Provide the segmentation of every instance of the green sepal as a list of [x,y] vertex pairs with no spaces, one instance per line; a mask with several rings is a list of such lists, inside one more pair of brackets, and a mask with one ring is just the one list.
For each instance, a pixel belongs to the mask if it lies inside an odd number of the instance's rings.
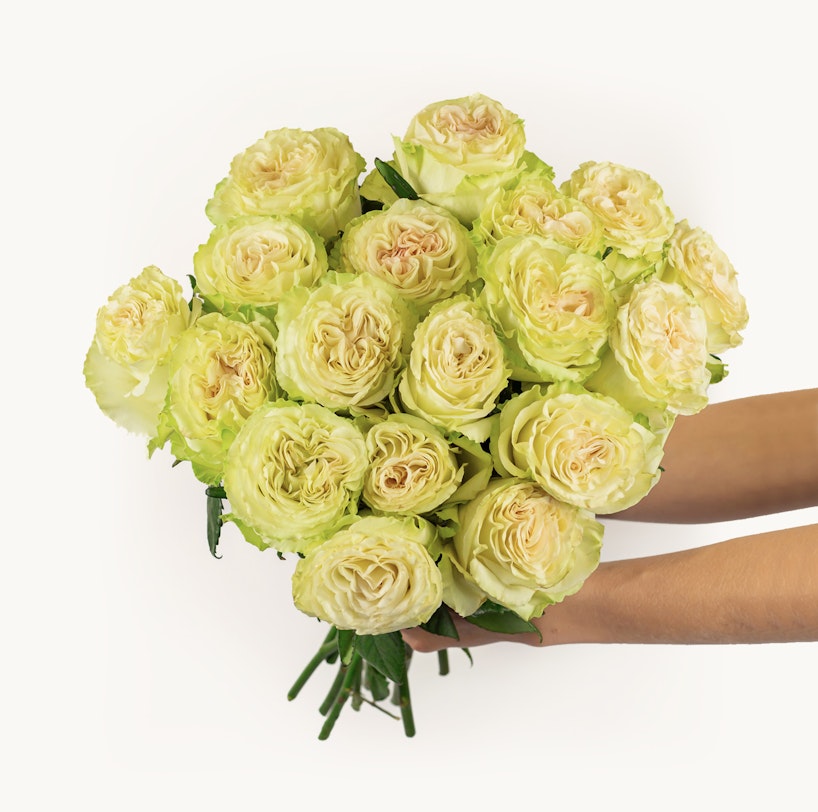
[[487,600],[472,614],[464,619],[481,628],[491,631],[508,634],[513,634],[531,632],[535,633],[542,640],[541,632],[533,623],[522,618],[512,610],[488,600]]
[[634,422],[640,425],[649,430],[651,430],[650,420],[646,414],[640,412],[634,415]]
[[407,198],[411,200],[418,200],[419,196],[410,184],[389,164],[377,158],[374,159],[375,166],[386,182],[399,198]]
[[726,364],[717,356],[710,354],[706,366],[711,375],[710,383],[713,384],[720,382],[728,375],[728,370]]
[[357,636],[354,630],[341,630],[339,629],[337,633],[337,640],[339,656],[343,665],[348,665],[351,661],[356,648],[356,640]]
[[222,558],[216,552],[220,537],[222,523],[223,501],[224,492],[222,488],[209,488],[206,489],[207,511],[207,540],[210,551],[214,558]]
[[376,669],[388,679],[397,684],[403,684],[407,678],[406,655],[406,646],[399,631],[377,635],[357,635],[357,651],[371,667]]
[[459,640],[459,635],[453,620],[449,611],[445,604],[441,604],[429,620],[424,623],[420,624],[420,628],[437,635],[448,637]]

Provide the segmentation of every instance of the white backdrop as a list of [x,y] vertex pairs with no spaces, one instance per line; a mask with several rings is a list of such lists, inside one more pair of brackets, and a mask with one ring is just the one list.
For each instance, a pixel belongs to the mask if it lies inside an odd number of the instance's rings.
[[[593,2],[553,4],[501,3],[319,3],[143,1],[129,5],[80,0],[7,10],[2,50],[2,209],[5,498],[0,600],[3,616],[1,803],[9,810],[61,809],[76,801],[83,810],[258,809],[276,804],[405,810],[518,805],[585,810],[628,802],[631,809],[800,808],[813,783],[818,644],[707,647],[577,646],[538,650],[510,644],[474,650],[474,667],[453,651],[451,676],[439,678],[434,655],[417,656],[411,672],[418,736],[404,740],[400,726],[373,711],[345,711],[329,742],[318,742],[319,705],[331,674],[320,672],[293,704],[285,692],[319,642],[321,628],[291,607],[290,562],[260,553],[228,529],[215,562],[204,543],[204,493],[185,465],[171,470],[166,452],[147,460],[143,442],[107,421],[84,386],[81,371],[97,309],[114,289],[150,263],[183,281],[195,249],[210,233],[203,206],[234,155],[273,127],[336,126],[370,162],[390,154],[390,140],[424,104],[480,91],[524,117],[529,147],[554,166],[561,181],[582,160],[610,160],[644,169],[661,183],[674,213],[708,229],[733,260],[752,315],[744,346],[727,354],[731,376],[712,391],[713,401],[817,385],[815,316],[818,293],[815,252],[818,129],[813,114],[818,61],[804,4],[785,0],[756,12],[760,4]],[[818,508],[708,527],[607,523],[604,557],[617,558],[696,546],[748,533],[818,521]]]

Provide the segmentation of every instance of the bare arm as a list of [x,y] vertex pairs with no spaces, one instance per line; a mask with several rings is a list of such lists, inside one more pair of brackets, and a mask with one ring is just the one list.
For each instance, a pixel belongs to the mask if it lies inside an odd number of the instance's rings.
[[535,634],[505,635],[484,631],[456,616],[461,641],[439,637],[415,629],[404,632],[405,639],[416,650],[430,651],[451,646],[474,646],[503,641],[542,645],[574,643],[619,643],[712,644],[818,641],[818,524],[750,536],[670,554],[602,563],[578,593],[549,608],[535,622],[544,637],[541,644]]
[[665,470],[656,486],[640,503],[611,518],[674,523],[700,523],[738,519],[818,505],[818,388],[745,398],[710,405],[696,416],[678,418],[668,438],[663,463]]

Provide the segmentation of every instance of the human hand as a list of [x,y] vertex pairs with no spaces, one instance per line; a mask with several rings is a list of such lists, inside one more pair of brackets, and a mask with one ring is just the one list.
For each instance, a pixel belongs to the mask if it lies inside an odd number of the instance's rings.
[[493,632],[479,627],[450,610],[450,614],[458,634],[458,639],[451,637],[434,634],[418,627],[404,630],[401,633],[405,642],[416,652],[432,652],[450,648],[471,648],[494,643],[503,642],[521,643],[526,645],[539,646],[544,644],[537,633],[532,632],[518,633],[505,633]]

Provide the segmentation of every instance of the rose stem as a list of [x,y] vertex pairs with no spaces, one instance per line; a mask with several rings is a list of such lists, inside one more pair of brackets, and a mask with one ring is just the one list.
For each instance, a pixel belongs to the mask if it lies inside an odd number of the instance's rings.
[[322,645],[301,673],[291,688],[288,693],[288,700],[292,700],[297,696],[301,689],[320,664],[331,654],[333,650],[337,650],[335,639],[337,632],[336,628],[332,626]]
[[346,673],[345,679],[322,728],[318,736],[319,740],[326,740],[330,734],[345,702],[350,693],[350,690],[356,678],[356,674],[360,671],[363,661],[361,656],[356,652],[353,656]]
[[449,673],[449,663],[448,652],[445,650],[439,650],[438,652],[439,674],[444,676]]
[[351,707],[356,711],[360,710],[363,701],[362,690],[362,676],[363,666],[358,671],[352,688]]
[[343,683],[348,670],[348,666],[340,665],[335,678],[323,702],[319,708],[321,715],[326,716],[332,706],[333,702],[337,697]]
[[403,682],[399,685],[400,705],[401,717],[403,722],[404,732],[407,737],[411,737],[415,735],[415,728],[412,710],[410,693],[409,692],[409,681],[408,674],[406,674]]

